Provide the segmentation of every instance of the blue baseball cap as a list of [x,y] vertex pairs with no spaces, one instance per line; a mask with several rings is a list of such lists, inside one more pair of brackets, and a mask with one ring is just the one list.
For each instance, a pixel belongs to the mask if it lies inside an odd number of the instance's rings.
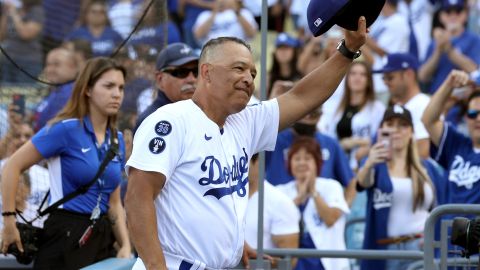
[[441,9],[444,10],[454,8],[464,9],[465,7],[465,1],[463,0],[442,0],[441,5]]
[[413,55],[406,53],[393,53],[395,54],[390,54],[385,58],[386,60],[384,65],[382,69],[378,70],[374,70],[373,73],[384,73],[397,71],[401,70],[412,69],[416,71],[418,69],[419,65],[418,61]]
[[318,36],[324,33],[336,24],[350,31],[356,31],[358,26],[358,18],[361,16],[365,16],[368,28],[377,18],[385,3],[385,0],[310,0],[307,10],[307,17],[309,28],[314,36]]
[[191,47],[186,44],[182,43],[174,43],[167,45],[159,54],[157,60],[156,69],[161,70],[167,67],[172,67],[180,66],[193,61],[198,61],[199,59],[198,55],[194,51]]
[[298,47],[299,43],[297,39],[291,36],[284,32],[278,34],[276,41],[276,47],[282,46],[286,46],[295,48]]

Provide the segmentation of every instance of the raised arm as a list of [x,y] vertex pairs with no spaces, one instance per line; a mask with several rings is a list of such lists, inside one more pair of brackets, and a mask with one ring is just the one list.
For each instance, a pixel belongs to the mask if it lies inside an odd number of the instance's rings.
[[156,216],[154,201],[165,184],[166,177],[160,173],[143,171],[130,167],[128,185],[125,201],[125,205],[127,216],[127,220],[129,231],[133,241],[134,246],[147,269],[151,270],[156,269],[167,270],[166,263],[159,239],[158,238]]
[[425,127],[430,135],[430,140],[437,146],[439,145],[442,134],[444,127],[444,122],[439,119],[444,109],[444,105],[451,94],[452,90],[455,88],[464,86],[468,83],[469,79],[469,75],[465,72],[457,70],[452,70],[445,80],[439,88],[432,97],[424,112],[422,116],[422,121]]
[[[278,102],[280,110],[280,116],[279,131],[285,128],[325,102],[333,93],[344,76],[352,60],[347,58],[338,52],[337,52],[324,63],[306,76],[301,80],[287,93],[278,97]],[[359,18],[357,31],[347,31],[345,37],[345,43],[348,49],[353,52],[357,51],[365,42],[367,35],[366,21],[364,16]]]

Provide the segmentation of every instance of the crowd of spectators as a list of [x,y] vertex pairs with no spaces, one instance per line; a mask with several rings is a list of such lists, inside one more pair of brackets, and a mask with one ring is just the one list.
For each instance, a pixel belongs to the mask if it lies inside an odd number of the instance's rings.
[[[380,203],[388,204],[387,219],[387,230],[380,235],[365,234],[365,247],[378,248],[377,240],[388,240],[408,234],[422,233],[423,228],[417,227],[406,233],[390,224],[406,218],[424,219],[433,206],[444,203],[480,203],[478,196],[470,195],[479,183],[480,177],[461,174],[480,165],[471,157],[478,154],[478,94],[480,79],[480,20],[471,17],[480,12],[480,7],[475,0],[387,0],[378,20],[372,25],[367,43],[362,49],[362,57],[354,62],[334,94],[326,103],[278,135],[275,151],[266,153],[267,200],[284,204],[284,209],[266,208],[273,221],[265,229],[270,238],[263,241],[270,247],[345,248],[345,245],[326,246],[307,233],[315,231],[335,237],[336,241],[342,238],[346,218],[367,217],[367,233],[378,221],[371,208]],[[163,1],[137,0],[84,0],[80,1],[38,0],[0,0],[0,44],[3,52],[0,56],[0,88],[48,88],[47,94],[37,103],[28,105],[25,113],[20,113],[10,104],[0,105],[0,161],[7,158],[60,111],[70,98],[76,77],[90,58],[98,56],[112,56],[126,68],[125,96],[118,118],[119,130],[123,131],[127,158],[130,153],[132,136],[144,118],[163,105],[190,98],[195,90],[199,49],[213,37],[234,36],[256,45],[260,38],[261,0],[168,0],[165,10]],[[266,94],[269,100],[289,90],[297,81],[329,58],[343,35],[340,28],[334,27],[320,37],[313,37],[308,30],[305,12],[309,2],[305,0],[268,0],[268,15],[269,57]],[[30,195],[21,197],[25,201],[24,212],[34,211],[48,188],[48,172],[41,164],[29,170],[22,182]],[[398,209],[394,190],[402,180],[412,182],[414,196],[413,209]],[[399,135],[391,135],[389,143],[400,149],[396,155],[380,158],[385,144],[380,133],[386,126],[406,136],[405,142],[397,142]],[[296,264],[299,269],[307,269],[319,263],[326,269],[337,269],[343,261],[322,261],[299,260]],[[256,217],[247,218],[247,243],[256,248],[255,227]],[[407,149],[415,148],[416,157],[409,154],[406,167],[398,170],[390,165],[405,158]],[[408,112],[407,123],[386,118],[389,112],[403,116],[399,108]],[[459,71],[470,80],[465,86],[455,82]],[[407,213],[409,217],[388,218],[388,211]],[[383,267],[400,270],[407,266],[393,263]],[[377,190],[386,194],[383,202],[376,201]],[[461,149],[453,149],[457,139],[465,143]],[[392,181],[374,180],[389,173]],[[252,103],[261,95],[258,83]],[[250,168],[257,168],[256,157]],[[286,210],[287,219],[278,212]],[[255,198],[256,184],[250,195]],[[299,227],[287,223],[293,219]],[[256,174],[251,178],[261,182]],[[416,213],[416,207],[425,212]],[[432,103],[438,106],[434,111]],[[289,206],[287,198],[293,201]]]

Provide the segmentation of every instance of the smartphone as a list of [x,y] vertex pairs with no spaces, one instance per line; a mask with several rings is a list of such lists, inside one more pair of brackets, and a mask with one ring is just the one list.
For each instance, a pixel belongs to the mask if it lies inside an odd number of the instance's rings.
[[391,151],[392,153],[391,146],[391,141],[390,132],[385,130],[380,130],[379,133],[378,139],[388,151],[388,155],[387,160],[390,160],[391,158]]
[[25,116],[25,95],[21,94],[13,94],[12,97],[12,104],[15,105],[14,111],[22,116]]

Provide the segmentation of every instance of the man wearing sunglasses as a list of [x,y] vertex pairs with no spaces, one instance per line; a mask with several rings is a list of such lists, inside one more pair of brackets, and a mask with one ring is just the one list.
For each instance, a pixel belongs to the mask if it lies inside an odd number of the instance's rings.
[[424,112],[422,120],[430,135],[431,141],[435,147],[432,147],[432,156],[441,166],[445,168],[448,176],[449,203],[476,204],[480,203],[480,192],[478,192],[480,185],[480,160],[479,156],[480,142],[480,93],[478,90],[473,92],[468,98],[466,120],[469,136],[465,136],[450,124],[440,119],[441,114],[445,110],[445,106],[454,89],[463,87],[470,83],[468,73],[457,70],[453,70],[432,97],[430,102]]
[[189,99],[192,97],[196,87],[196,83],[198,72],[198,56],[191,47],[183,43],[172,43],[163,49],[159,54],[157,61],[155,78],[158,89],[156,98],[150,106],[141,113],[137,120],[135,130],[136,131],[145,118],[162,106],[179,101]]
[[429,47],[425,61],[419,70],[419,78],[421,82],[429,84],[429,91],[432,93],[439,88],[444,79],[448,76],[449,72],[454,69],[459,69],[471,73],[476,71],[480,62],[480,37],[464,28],[468,20],[468,12],[465,0],[442,0],[442,5],[439,14],[439,19],[443,27],[438,27],[433,30],[433,37],[434,39]]

